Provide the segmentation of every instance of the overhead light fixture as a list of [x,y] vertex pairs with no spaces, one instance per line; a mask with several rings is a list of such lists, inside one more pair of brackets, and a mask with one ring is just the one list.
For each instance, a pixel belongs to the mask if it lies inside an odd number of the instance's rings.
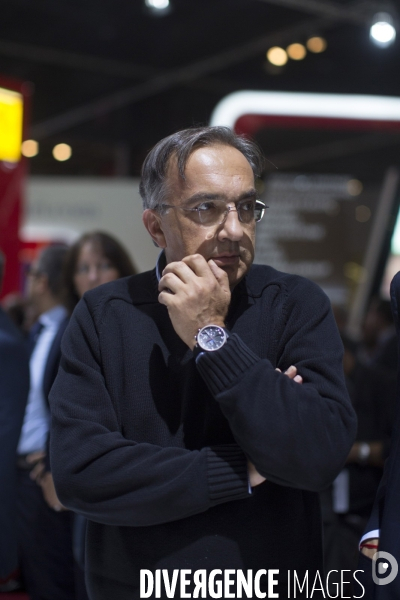
[[316,36],[309,38],[306,43],[307,48],[310,52],[317,53],[321,53],[325,51],[327,47],[327,43],[325,39],[319,36]]
[[396,32],[394,20],[390,14],[385,12],[380,12],[375,14],[372,20],[370,31],[370,40],[376,45],[380,47],[387,47],[394,43],[396,36]]
[[62,143],[55,145],[52,152],[53,156],[57,161],[61,161],[62,162],[68,160],[72,155],[72,149],[70,145],[63,143]]
[[289,45],[286,50],[289,57],[293,60],[298,60],[296,61],[302,60],[304,59],[307,53],[307,51],[304,45],[299,43],[294,43],[290,45]]
[[31,140],[26,140],[22,142],[21,148],[21,152],[24,157],[30,158],[34,157],[38,154],[39,150],[39,145],[37,141],[33,140],[29,139]]
[[158,15],[167,14],[171,8],[170,4],[170,0],[145,0],[145,5],[147,9],[149,9],[152,14]]
[[275,66],[284,66],[288,61],[288,56],[286,52],[283,48],[279,47],[271,47],[266,54],[268,61]]

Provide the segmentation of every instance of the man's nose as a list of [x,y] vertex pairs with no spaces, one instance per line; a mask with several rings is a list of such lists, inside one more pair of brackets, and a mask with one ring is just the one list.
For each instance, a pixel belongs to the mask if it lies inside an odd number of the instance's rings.
[[220,240],[227,239],[234,241],[240,241],[242,238],[244,233],[242,223],[239,221],[238,214],[236,207],[232,207],[228,207],[229,210],[226,216],[225,220],[220,229],[218,236]]

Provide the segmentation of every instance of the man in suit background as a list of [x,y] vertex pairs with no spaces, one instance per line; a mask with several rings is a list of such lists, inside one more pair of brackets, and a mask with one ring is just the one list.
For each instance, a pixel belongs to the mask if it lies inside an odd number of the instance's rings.
[[[362,580],[365,587],[365,600],[397,600],[400,596],[400,573],[395,574],[400,564],[400,512],[399,508],[400,500],[400,427],[400,388],[398,379],[396,396],[396,416],[393,430],[390,453],[385,465],[384,473],[377,494],[373,510],[360,545],[361,550],[359,564],[359,568],[364,570],[364,576]],[[391,285],[391,304],[397,332],[398,341],[400,341],[400,273],[396,274]],[[379,552],[388,554],[384,555],[375,554]]]
[[50,418],[48,395],[58,370],[61,339],[68,321],[67,311],[63,304],[62,269],[67,248],[63,246],[50,246],[42,251],[30,270],[27,291],[28,299],[39,316],[31,332],[31,346],[30,369],[31,381],[27,405],[17,451],[18,481],[18,540],[21,570],[25,585],[32,600],[71,600],[75,598],[73,571],[72,542],[72,514],[64,510],[54,491],[47,450]]
[[[2,589],[12,589],[7,585],[11,584],[10,577],[17,566],[17,548],[15,528],[16,524],[15,503],[15,490],[16,480],[15,455],[24,415],[29,386],[29,370],[27,345],[18,331],[4,311],[0,307],[0,432],[1,446],[0,481],[0,579],[5,580]],[[4,257],[0,250],[0,290],[2,281],[4,265]]]

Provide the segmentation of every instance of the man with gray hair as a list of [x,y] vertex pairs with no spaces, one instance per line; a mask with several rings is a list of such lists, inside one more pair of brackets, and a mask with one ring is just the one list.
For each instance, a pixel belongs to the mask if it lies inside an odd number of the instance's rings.
[[61,367],[51,394],[53,476],[62,503],[89,518],[87,537],[87,581],[91,600],[131,600],[141,597],[239,597],[245,586],[247,597],[288,597],[288,571],[313,578],[322,567],[321,527],[317,492],[333,480],[344,463],[355,435],[355,417],[348,398],[342,371],[342,347],[327,298],[316,285],[300,277],[278,272],[269,267],[253,265],[256,222],[262,218],[266,207],[257,196],[255,181],[261,174],[264,162],[256,145],[223,127],[183,130],[159,142],[146,158],[142,173],[143,223],[161,253],[155,270],[123,279],[88,292],[77,306],[63,340]]

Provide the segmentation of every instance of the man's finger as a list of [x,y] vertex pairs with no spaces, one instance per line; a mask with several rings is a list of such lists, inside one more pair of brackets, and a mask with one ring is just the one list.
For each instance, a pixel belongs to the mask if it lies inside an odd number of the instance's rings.
[[175,294],[185,285],[183,281],[177,276],[173,273],[168,273],[162,277],[159,282],[158,289],[160,292],[165,291],[170,293]]
[[210,272],[210,268],[209,264],[203,256],[199,254],[193,254],[195,255],[190,255],[183,258],[182,261],[199,277],[210,277],[211,273]]
[[183,282],[186,283],[190,283],[196,275],[190,266],[183,261],[177,261],[167,264],[162,273],[162,277],[168,274],[173,274]]
[[222,269],[218,267],[218,266],[211,258],[208,262],[209,267],[215,277],[222,288],[227,288],[225,289],[229,290],[229,281],[227,273]]
[[297,368],[293,365],[292,365],[285,371],[285,375],[289,376],[287,377],[293,378],[296,376],[297,372]]
[[[284,376],[285,375],[297,383],[303,383],[303,378],[297,372],[297,368],[293,365],[292,365],[284,372]],[[282,371],[278,368],[274,369],[279,372],[281,372]]]
[[35,467],[30,471],[29,476],[30,478],[38,483],[40,483],[40,479],[43,474],[45,470],[45,466],[43,462],[40,462],[35,465]]
[[26,462],[30,464],[33,464],[37,462],[45,457],[45,453],[42,451],[36,451],[38,452],[33,452],[27,455],[26,458]]

